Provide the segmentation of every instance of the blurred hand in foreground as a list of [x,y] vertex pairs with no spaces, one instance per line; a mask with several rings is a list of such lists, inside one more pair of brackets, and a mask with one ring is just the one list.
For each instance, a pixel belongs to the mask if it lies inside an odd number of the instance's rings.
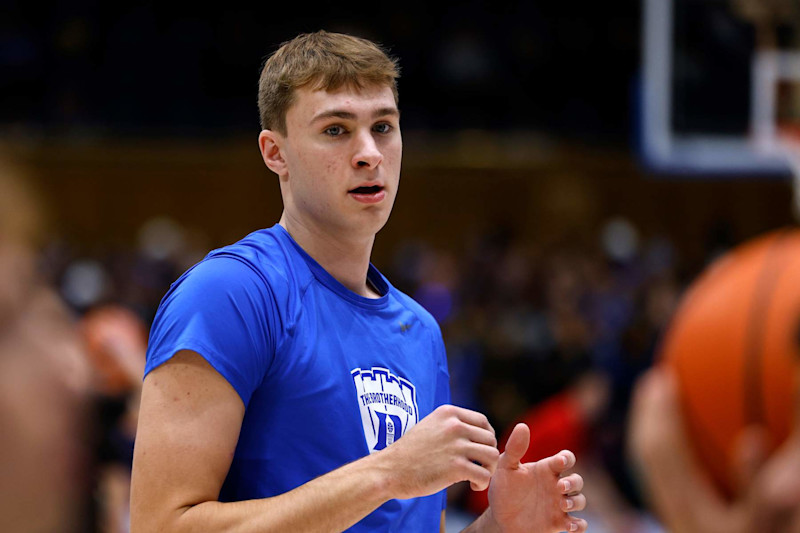
[[642,484],[643,491],[651,506],[670,530],[676,533],[757,533],[768,531],[775,533],[800,533],[800,398],[796,399],[795,417],[792,434],[773,455],[767,458],[765,452],[765,436],[760,428],[755,427],[745,430],[736,444],[736,463],[733,467],[738,489],[732,501],[728,501],[712,483],[702,466],[693,454],[682,416],[675,377],[668,368],[658,367],[651,370],[640,379],[635,392],[630,418],[628,447]]

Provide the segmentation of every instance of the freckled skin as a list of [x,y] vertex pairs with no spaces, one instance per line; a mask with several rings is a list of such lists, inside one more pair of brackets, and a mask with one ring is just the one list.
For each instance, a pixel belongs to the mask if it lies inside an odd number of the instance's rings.
[[[390,214],[399,184],[402,153],[402,142],[398,116],[372,117],[376,109],[397,109],[390,87],[366,88],[359,92],[344,88],[332,92],[303,89],[298,90],[296,101],[303,103],[294,105],[287,112],[287,135],[282,138],[282,153],[286,163],[285,171],[278,170],[286,214],[322,235],[350,235],[356,238],[373,237],[384,226]],[[357,202],[347,192],[368,181],[381,182],[386,193],[386,199],[379,204],[367,205]],[[313,118],[330,109],[347,111],[355,115],[354,119],[331,118],[316,123]],[[338,125],[343,132],[336,136],[326,135],[326,129]],[[389,132],[376,131],[376,127],[385,124],[390,125]]]

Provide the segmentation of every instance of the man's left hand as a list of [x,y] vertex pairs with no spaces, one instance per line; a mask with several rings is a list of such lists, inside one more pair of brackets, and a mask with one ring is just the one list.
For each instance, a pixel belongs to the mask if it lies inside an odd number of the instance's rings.
[[514,429],[507,442],[505,452],[500,456],[496,471],[492,478],[489,490],[489,514],[502,533],[528,532],[532,531],[547,533],[564,531],[573,532],[585,532],[587,527],[586,521],[568,514],[585,508],[587,498],[582,494],[583,480],[580,475],[567,472],[575,465],[576,459],[572,452],[565,450],[553,456],[531,463],[520,463],[530,443],[530,430],[527,425],[520,423]]

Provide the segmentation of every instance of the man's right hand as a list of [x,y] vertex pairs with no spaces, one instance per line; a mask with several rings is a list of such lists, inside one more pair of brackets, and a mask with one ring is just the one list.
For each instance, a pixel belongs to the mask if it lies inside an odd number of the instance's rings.
[[443,405],[419,422],[402,437],[381,452],[383,464],[387,464],[392,491],[396,498],[403,499],[430,495],[461,481],[469,480],[473,490],[485,490],[497,466],[499,455],[495,433],[486,416],[480,413],[451,405]]

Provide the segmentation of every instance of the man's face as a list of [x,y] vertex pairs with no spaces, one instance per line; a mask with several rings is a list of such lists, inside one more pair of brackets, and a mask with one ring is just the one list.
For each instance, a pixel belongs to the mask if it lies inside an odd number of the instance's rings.
[[295,100],[286,115],[287,136],[278,135],[284,165],[279,173],[286,215],[311,229],[323,232],[344,231],[351,237],[374,236],[387,221],[397,192],[401,165],[402,143],[399,125],[399,114],[390,86],[357,89],[345,87],[332,92],[302,88],[296,91]]

